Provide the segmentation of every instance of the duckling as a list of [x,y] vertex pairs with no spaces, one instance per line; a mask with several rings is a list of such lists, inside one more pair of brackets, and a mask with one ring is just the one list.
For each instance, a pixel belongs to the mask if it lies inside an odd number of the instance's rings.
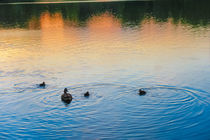
[[85,97],[89,97],[89,95],[90,95],[88,91],[84,94]]
[[43,87],[43,89],[46,85],[44,81],[43,83],[39,84],[39,87]]
[[141,89],[139,89],[139,95],[145,95],[146,93],[147,92]]
[[61,99],[62,101],[69,104],[72,100],[72,96],[69,92],[68,94],[68,89],[66,87],[64,90],[64,94],[62,94]]

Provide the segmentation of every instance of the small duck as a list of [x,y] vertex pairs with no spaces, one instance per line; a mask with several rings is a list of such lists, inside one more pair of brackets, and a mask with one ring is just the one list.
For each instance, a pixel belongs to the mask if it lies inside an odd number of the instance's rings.
[[72,96],[69,92],[68,94],[68,89],[66,87],[64,90],[64,94],[62,94],[61,99],[62,101],[69,104],[72,100]]
[[39,87],[43,87],[43,89],[46,85],[44,81],[43,83],[39,84]]
[[84,97],[89,97],[89,95],[90,95],[88,91],[84,94]]
[[139,89],[139,95],[145,95],[146,93],[147,92],[141,89]]

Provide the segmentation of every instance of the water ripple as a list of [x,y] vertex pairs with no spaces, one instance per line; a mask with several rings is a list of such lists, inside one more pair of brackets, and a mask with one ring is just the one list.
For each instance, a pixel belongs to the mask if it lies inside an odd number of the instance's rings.
[[[206,108],[209,104],[209,100],[208,93],[204,91],[187,87],[180,88],[172,86],[159,85],[157,86],[142,88],[148,93],[144,96],[138,96],[138,87],[134,87],[120,84],[99,83],[75,85],[67,87],[74,98],[71,103],[67,106],[61,102],[60,96],[63,92],[63,88],[59,88],[49,85],[44,89],[33,86],[26,87],[26,85],[19,83],[15,85],[15,91],[6,104],[0,104],[4,108],[13,106],[13,108],[8,111],[1,111],[1,119],[11,124],[3,129],[11,130],[15,126],[19,128],[14,135],[26,135],[23,128],[23,124],[34,132],[43,132],[46,137],[54,135],[45,131],[56,126],[58,129],[52,131],[63,130],[58,132],[63,133],[66,128],[80,130],[78,133],[81,133],[82,128],[85,127],[84,132],[92,133],[96,131],[95,136],[100,135],[100,137],[111,138],[108,134],[120,132],[130,138],[130,134],[135,134],[133,131],[139,131],[134,137],[139,137],[148,138],[147,132],[155,134],[155,138],[159,137],[162,138],[169,136],[176,131],[181,130],[183,131],[187,129],[189,133],[188,136],[193,136],[193,133],[200,128],[205,128],[210,120]],[[18,118],[14,115],[13,121],[6,120],[14,113],[19,114]],[[83,95],[86,91],[90,91],[90,97],[86,99]],[[6,94],[2,94],[1,99],[3,99]],[[87,122],[92,125],[84,124]],[[77,138],[72,135],[70,136],[73,138]],[[127,127],[118,127],[125,125]],[[61,120],[65,117],[65,121]],[[103,125],[103,128],[98,127]],[[206,132],[210,130],[203,130]],[[33,125],[30,124],[31,120]],[[2,126],[6,126],[3,123]]]

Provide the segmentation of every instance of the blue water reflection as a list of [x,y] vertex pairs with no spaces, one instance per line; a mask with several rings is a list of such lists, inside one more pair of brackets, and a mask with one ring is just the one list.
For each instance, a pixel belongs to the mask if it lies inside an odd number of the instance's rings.
[[[0,5],[0,127],[0,139],[132,139],[210,139],[210,87],[210,43],[209,38],[210,34],[209,2],[185,1],[159,1],[123,2],[60,4]],[[73,97],[72,103],[65,105],[60,98],[64,88],[68,88]],[[138,88],[142,88],[148,93],[144,96],[138,96]],[[40,88],[36,85],[44,81],[48,84],[44,88]],[[86,91],[90,91],[90,97],[86,99],[83,95]],[[192,13],[192,9],[203,9],[196,11],[197,15]]]

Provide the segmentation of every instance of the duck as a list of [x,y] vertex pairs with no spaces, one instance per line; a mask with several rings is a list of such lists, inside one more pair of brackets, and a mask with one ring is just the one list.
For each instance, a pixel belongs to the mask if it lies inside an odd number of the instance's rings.
[[43,83],[39,84],[39,87],[43,87],[43,89],[46,85],[44,81]]
[[68,89],[66,87],[64,90],[64,94],[61,95],[61,100],[64,102],[69,104],[72,100],[72,96],[69,92],[68,94]]
[[88,91],[84,94],[84,97],[89,97],[89,95],[90,95]]
[[139,89],[139,95],[145,95],[146,93],[147,92],[141,89]]

